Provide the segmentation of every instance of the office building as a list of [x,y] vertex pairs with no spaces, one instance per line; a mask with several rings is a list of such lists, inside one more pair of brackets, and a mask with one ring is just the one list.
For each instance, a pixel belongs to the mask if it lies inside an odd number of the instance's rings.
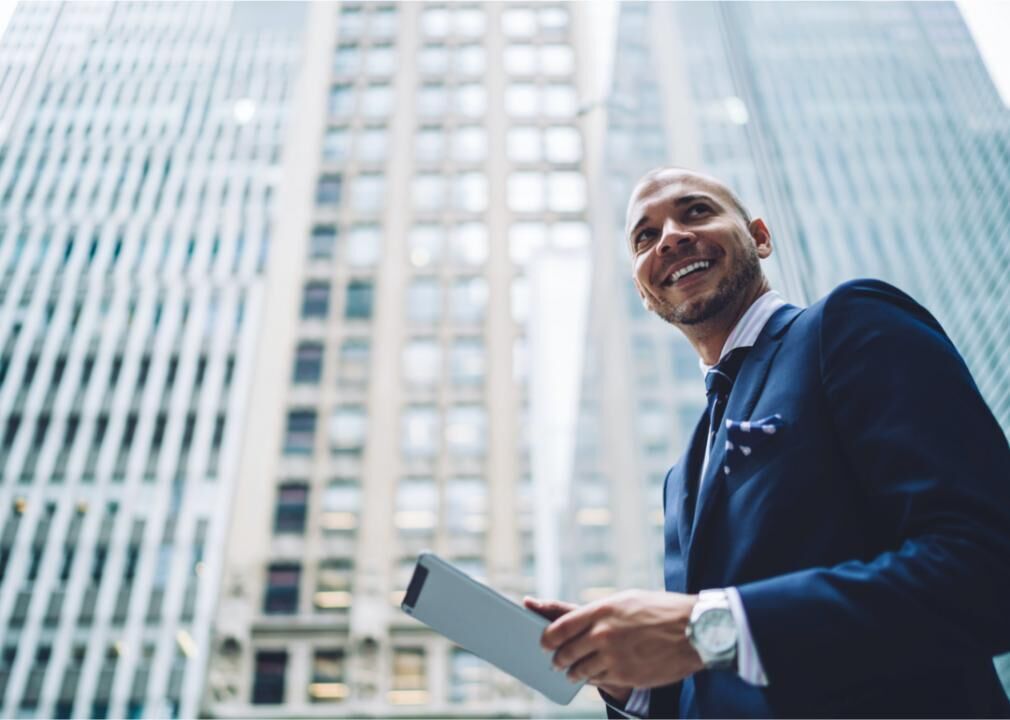
[[550,333],[533,328],[539,298],[552,287],[538,260],[576,255],[588,247],[586,148],[578,110],[585,79],[578,50],[582,7],[558,3],[346,3],[313,5],[293,143],[288,154],[276,232],[282,243],[270,264],[264,327],[256,356],[255,384],[229,541],[203,711],[216,717],[449,716],[528,716],[541,706],[528,690],[404,615],[398,607],[419,551],[429,548],[514,598],[532,590],[546,572],[535,510],[539,440],[532,393],[539,357],[551,352]]
[[239,454],[264,303],[266,258],[276,250],[272,226],[287,106],[298,68],[304,13],[296,3],[20,3],[0,43],[0,597],[0,717],[195,717],[199,711],[230,502],[238,480]]

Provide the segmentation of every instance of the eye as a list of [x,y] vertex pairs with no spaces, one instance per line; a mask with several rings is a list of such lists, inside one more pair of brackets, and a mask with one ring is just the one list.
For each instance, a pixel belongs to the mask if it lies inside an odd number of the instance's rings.
[[688,207],[686,214],[688,218],[694,218],[707,213],[711,211],[711,206],[703,202],[697,202]]
[[648,241],[654,238],[656,234],[656,230],[651,228],[647,228],[640,231],[635,237],[635,247],[639,246]]

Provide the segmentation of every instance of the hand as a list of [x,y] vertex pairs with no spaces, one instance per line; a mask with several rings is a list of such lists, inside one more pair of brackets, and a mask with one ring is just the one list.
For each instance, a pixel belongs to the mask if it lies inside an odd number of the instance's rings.
[[[573,607],[557,614],[557,618],[544,632],[542,644],[545,649],[555,651],[554,667],[568,668],[568,676],[574,680],[588,679],[591,684],[625,687],[652,688],[676,682],[702,669],[704,664],[687,638],[685,631],[697,596],[675,593],[632,590],[614,595],[578,608]],[[559,604],[553,603],[550,607],[560,610]]]
[[[525,607],[553,621],[577,609],[577,605],[561,601],[552,600],[546,601],[527,596],[523,602]],[[626,702],[633,689],[631,686],[623,686],[612,684],[600,684],[588,681],[622,703]]]

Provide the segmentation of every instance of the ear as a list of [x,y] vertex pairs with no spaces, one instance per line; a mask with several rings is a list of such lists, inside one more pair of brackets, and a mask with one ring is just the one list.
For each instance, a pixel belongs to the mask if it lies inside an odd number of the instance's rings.
[[758,256],[762,259],[769,257],[772,253],[773,247],[771,235],[764,221],[759,218],[755,218],[748,227],[751,236],[754,241]]

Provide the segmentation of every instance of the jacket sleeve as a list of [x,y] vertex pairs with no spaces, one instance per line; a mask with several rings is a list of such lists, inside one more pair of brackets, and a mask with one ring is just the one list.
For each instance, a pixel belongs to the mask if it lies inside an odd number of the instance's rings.
[[888,668],[938,667],[1008,651],[1010,643],[1010,446],[957,351],[930,314],[901,292],[879,281],[856,281],[837,290],[825,302],[820,333],[820,366],[824,399],[850,475],[866,500],[867,524],[885,535],[880,554],[829,567],[813,568],[738,586],[770,685],[818,687],[858,671],[886,675]]

